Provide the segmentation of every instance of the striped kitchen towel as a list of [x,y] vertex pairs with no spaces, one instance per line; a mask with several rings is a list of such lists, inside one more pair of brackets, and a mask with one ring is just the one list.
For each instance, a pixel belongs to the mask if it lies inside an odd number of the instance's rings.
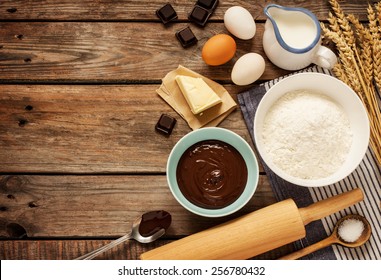
[[[315,243],[325,238],[330,235],[337,220],[348,214],[359,214],[365,216],[369,221],[372,227],[372,235],[369,241],[363,246],[356,248],[348,248],[338,245],[334,245],[320,250],[303,258],[305,259],[326,260],[330,259],[347,260],[377,260],[381,259],[381,169],[378,165],[370,148],[368,150],[363,160],[355,171],[346,178],[334,184],[323,187],[313,188],[308,188],[294,185],[283,180],[268,168],[262,160],[261,161],[277,200],[283,200],[289,198],[294,199],[298,207],[304,207],[316,202],[341,193],[360,187],[363,191],[365,196],[364,201],[322,219],[323,220],[313,222],[306,226],[307,233],[306,237],[294,243],[295,251]],[[249,90],[238,94],[238,100],[245,122],[254,143],[253,127],[254,117],[256,109],[261,99],[269,88],[284,77],[283,77],[255,86]],[[332,75],[331,71],[314,66],[298,72],[320,72],[328,75]]]

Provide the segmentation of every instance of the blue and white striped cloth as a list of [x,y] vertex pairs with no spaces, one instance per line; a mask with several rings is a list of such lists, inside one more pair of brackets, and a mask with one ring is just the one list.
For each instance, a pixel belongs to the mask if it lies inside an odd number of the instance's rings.
[[[307,188],[294,185],[285,181],[272,172],[262,161],[265,170],[277,199],[282,200],[289,198],[294,199],[298,207],[304,207],[313,203],[356,188],[362,188],[365,197],[363,201],[341,211],[324,218],[320,221],[313,222],[306,226],[307,233],[306,237],[294,243],[296,250],[303,248],[319,241],[330,235],[338,219],[348,214],[360,214],[368,219],[372,227],[372,235],[369,241],[361,247],[355,248],[348,248],[338,245],[334,245],[320,250],[303,258],[306,259],[316,259],[361,260],[377,260],[381,259],[381,169],[378,165],[374,155],[369,147],[366,155],[356,170],[346,178],[335,184],[323,187],[313,188]],[[254,115],[259,102],[269,88],[284,77],[282,77],[263,84],[255,86],[249,90],[238,94],[238,101],[247,126],[254,142],[253,127]],[[316,66],[312,66],[299,72],[318,72],[332,75],[329,71]]]

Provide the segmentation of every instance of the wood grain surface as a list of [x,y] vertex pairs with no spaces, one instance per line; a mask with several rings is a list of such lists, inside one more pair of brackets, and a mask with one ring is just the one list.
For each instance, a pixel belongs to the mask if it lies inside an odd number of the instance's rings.
[[[46,259],[55,260],[71,260],[83,255],[107,244],[111,241],[103,239],[99,240],[92,240],[32,240],[26,241],[22,240],[2,241],[0,244],[0,259],[5,259],[9,260],[16,259],[31,259],[42,260]],[[161,239],[152,243],[142,244],[132,240],[124,243],[106,252],[95,258],[96,259],[119,260],[124,260],[139,259],[140,255],[145,252],[173,241],[170,239]],[[259,255],[253,258],[255,260],[266,260],[271,259],[275,260],[292,251],[292,246],[286,245],[276,250],[272,250],[264,254]]]
[[[216,67],[206,65],[201,58],[202,47],[209,37],[219,33],[228,33],[223,24],[219,23],[210,23],[206,28],[191,26],[198,40],[197,45],[183,49],[175,36],[175,32],[185,27],[189,23],[180,23],[166,27],[161,23],[143,22],[130,22],[124,23],[112,22],[4,22],[0,24],[0,35],[2,47],[0,51],[3,58],[0,62],[0,80],[17,81],[53,82],[100,83],[158,83],[170,71],[176,69],[179,64],[215,80],[225,83],[229,83],[231,70],[236,60],[244,54],[250,52],[257,52],[264,56],[261,40],[237,40],[237,50],[234,59],[223,65]],[[267,67],[261,79],[272,79],[288,72],[275,67],[267,60]],[[258,24],[256,36],[263,37],[264,23]]]
[[84,176],[66,175],[2,175],[0,179],[0,203],[1,207],[0,218],[0,236],[11,238],[19,238],[22,232],[28,237],[38,238],[45,237],[111,237],[121,236],[128,232],[134,220],[147,211],[163,209],[171,213],[174,222],[166,234],[173,238],[191,234],[238,216],[264,207],[275,202],[266,176],[261,176],[255,195],[241,211],[229,217],[211,219],[195,215],[184,209],[174,198],[168,188],[165,175],[147,175],[143,176],[131,175],[88,175]]
[[[36,0],[32,1],[18,0],[6,0],[0,2],[0,18],[10,20],[48,20],[55,21],[59,20],[64,21],[80,20],[93,21],[111,21],[146,20],[159,21],[155,14],[156,10],[168,2],[172,4],[179,17],[179,21],[187,20],[188,15],[196,1],[191,0],[163,1],[121,0],[117,1],[109,0],[83,0],[79,1],[69,0],[58,1],[50,0]],[[241,0],[234,1],[232,0],[220,0],[217,9],[210,19],[211,21],[218,20],[222,20],[224,13],[229,7],[237,5],[248,9],[256,20],[266,20],[262,9],[271,2],[264,0],[249,1]],[[272,2],[285,6],[297,6],[309,9],[316,14],[318,18],[322,20],[326,18],[329,5],[327,1],[293,0],[294,1],[282,0]],[[351,13],[361,16],[361,20],[367,20],[364,11],[370,2],[370,4],[378,2],[375,0],[366,1],[360,0],[352,0],[348,1],[340,1],[340,3],[345,10]]]
[[[178,15],[178,19],[165,27],[155,15],[155,11],[167,2],[157,0],[145,1],[129,0],[119,1],[103,0],[63,1],[43,0],[0,0],[0,259],[72,259],[99,247],[124,234],[129,230],[133,220],[146,211],[164,209],[172,214],[173,222],[165,237],[154,243],[142,245],[134,241],[128,242],[98,257],[104,259],[138,259],[143,252],[277,202],[262,166],[258,187],[254,196],[243,209],[229,217],[214,219],[196,216],[184,209],[175,201],[168,188],[165,175],[167,157],[175,143],[191,129],[155,92],[166,73],[182,65],[224,85],[233,98],[251,86],[239,87],[232,84],[230,74],[235,61],[245,53],[254,52],[264,55],[262,46],[265,18],[263,9],[269,1],[220,1],[216,10],[205,27],[201,28],[188,21],[188,14],[196,1],[170,1]],[[201,47],[213,34],[228,33],[223,23],[223,14],[230,6],[243,6],[251,12],[257,23],[257,32],[254,40],[237,40],[237,52],[233,59],[225,65],[214,67],[207,66],[201,59]],[[328,14],[328,1],[280,0],[275,2],[281,5],[304,7],[314,12],[321,21],[325,21]],[[237,109],[219,125],[238,133],[255,149],[239,109]],[[155,132],[154,127],[162,112],[176,117],[177,123],[171,137],[166,137]],[[366,7],[378,1],[347,0],[339,2],[347,13],[357,14],[362,21],[366,21]],[[198,39],[198,44],[184,50],[176,39],[175,32],[189,25]],[[290,73],[274,66],[266,58],[266,70],[257,84]],[[292,244],[256,257],[260,259],[275,259],[293,250]]]
[[[191,131],[186,122],[163,101],[155,91],[158,85],[46,85],[0,85],[0,142],[4,148],[1,152],[2,161],[0,172],[77,173],[122,173],[141,172],[150,173],[165,172],[167,158],[173,146],[182,136]],[[238,108],[220,126],[231,130],[242,136],[247,142],[251,143],[251,138]],[[155,125],[163,112],[175,117],[178,121],[170,138],[155,132]],[[227,89],[235,96],[236,89],[228,85]]]

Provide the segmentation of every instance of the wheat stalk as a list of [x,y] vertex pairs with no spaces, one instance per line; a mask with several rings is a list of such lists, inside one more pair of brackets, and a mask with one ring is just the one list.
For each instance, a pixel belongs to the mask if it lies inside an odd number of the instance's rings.
[[374,79],[378,88],[381,88],[381,36],[380,25],[381,21],[381,4],[380,2],[376,4],[377,17],[376,15],[376,24],[378,27],[377,29],[378,33],[373,32],[373,47],[372,52],[373,50],[374,73]]
[[374,78],[377,86],[380,88],[381,84],[381,42],[377,41],[373,45],[373,62]]
[[339,52],[339,62],[342,63],[343,67],[350,82],[351,87],[357,92],[362,92],[365,86],[361,78],[361,74],[360,69],[357,64],[354,51],[348,44],[346,40],[343,37],[329,29],[323,24],[321,24],[322,29],[324,33],[325,37],[332,40],[335,44]]
[[369,24],[367,28],[353,15],[346,16],[339,4],[336,0],[329,0],[333,13],[330,12],[328,16],[329,27],[321,24],[323,36],[331,40],[336,45],[339,59],[332,72],[341,80],[352,88],[358,95],[365,107],[370,121],[370,127],[371,131],[370,144],[380,166],[381,166],[381,116],[380,105],[377,99],[377,94],[374,85],[380,88],[381,82],[381,3],[377,3],[373,8],[370,4],[367,9]]
[[373,71],[372,46],[372,36],[368,28],[367,28],[362,24],[360,22],[352,13],[347,16],[349,22],[355,27],[356,33],[358,40],[356,40],[358,47],[360,51],[360,56],[359,58],[361,66],[362,66],[365,83],[369,87],[372,81]]
[[373,39],[377,39],[378,37],[378,28],[376,14],[372,6],[369,3],[367,10],[368,14],[369,28],[372,35]]
[[337,21],[341,29],[345,39],[347,41],[348,45],[352,46],[355,45],[355,38],[354,33],[344,13],[344,12],[336,0],[329,0],[329,1],[334,12],[336,16]]
[[350,81],[347,75],[343,66],[344,65],[340,63],[336,63],[338,64],[335,64],[332,70],[335,75],[335,76],[348,85],[350,85]]
[[379,2],[375,5],[376,11],[376,18],[378,26],[378,35],[377,40],[381,40],[381,3]]

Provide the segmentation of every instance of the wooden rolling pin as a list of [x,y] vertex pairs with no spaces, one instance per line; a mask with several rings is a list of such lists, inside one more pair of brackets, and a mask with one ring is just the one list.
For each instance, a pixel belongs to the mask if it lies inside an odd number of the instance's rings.
[[174,260],[187,259],[247,259],[305,237],[306,233],[305,226],[312,221],[318,220],[322,218],[345,208],[364,199],[362,190],[358,188],[348,192],[340,194],[313,204],[307,207],[298,209],[295,203],[291,198],[274,204],[230,221],[203,231],[178,240],[144,253],[139,257],[143,260],[161,260],[170,259]]

